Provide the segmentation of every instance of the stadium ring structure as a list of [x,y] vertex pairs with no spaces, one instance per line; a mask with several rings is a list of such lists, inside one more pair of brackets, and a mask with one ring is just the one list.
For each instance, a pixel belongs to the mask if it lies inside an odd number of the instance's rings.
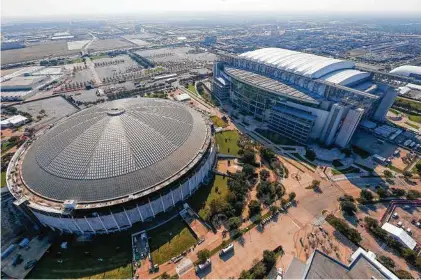
[[193,194],[209,176],[215,162],[216,151],[209,120],[198,112],[184,104],[162,99],[137,98],[112,101],[83,110],[59,122],[40,136],[28,141],[16,152],[9,165],[7,172],[7,184],[10,191],[16,199],[15,205],[25,205],[25,210],[29,209],[43,225],[62,232],[77,234],[103,234],[127,229],[135,223],[151,220],[159,213],[167,211]]

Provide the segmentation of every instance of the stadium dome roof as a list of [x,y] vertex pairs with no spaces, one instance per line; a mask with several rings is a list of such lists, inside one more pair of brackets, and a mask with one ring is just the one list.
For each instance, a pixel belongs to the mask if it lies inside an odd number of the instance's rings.
[[83,110],[62,121],[32,144],[24,158],[22,171],[25,184],[35,193],[48,199],[59,201],[74,199],[80,202],[104,201],[139,193],[176,179],[199,159],[205,150],[209,139],[209,132],[204,119],[199,113],[180,103],[159,99],[137,98],[113,101]]
[[400,66],[390,71],[391,74],[394,74],[403,76],[407,76],[408,77],[412,75],[410,74],[421,75],[421,66],[403,65],[404,66]]
[[329,73],[343,69],[354,69],[355,63],[351,61],[347,61],[324,57],[311,54],[293,51],[285,49],[275,48],[265,48],[241,54],[240,57],[274,67],[297,74],[312,78],[319,78]]

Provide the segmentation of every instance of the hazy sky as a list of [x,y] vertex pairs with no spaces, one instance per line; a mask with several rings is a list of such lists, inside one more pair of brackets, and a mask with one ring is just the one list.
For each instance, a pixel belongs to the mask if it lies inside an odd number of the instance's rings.
[[5,17],[36,17],[50,15],[76,15],[142,13],[155,13],[177,11],[201,11],[205,12],[224,11],[258,11],[301,12],[348,12],[403,13],[401,12],[421,13],[421,0],[1,0],[1,14]]

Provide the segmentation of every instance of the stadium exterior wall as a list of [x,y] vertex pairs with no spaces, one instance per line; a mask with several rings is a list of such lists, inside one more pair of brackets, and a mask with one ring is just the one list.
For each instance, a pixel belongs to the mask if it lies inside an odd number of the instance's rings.
[[37,209],[33,209],[29,204],[29,208],[44,226],[50,227],[53,230],[57,230],[61,232],[80,235],[85,234],[106,234],[130,228],[135,223],[147,221],[152,219],[159,213],[168,211],[178,203],[183,201],[194,193],[212,170],[216,157],[216,150],[214,145],[210,145],[209,152],[207,157],[190,177],[177,187],[172,189],[164,195],[160,195],[152,200],[148,197],[146,203],[142,204],[138,203],[132,204],[126,209],[123,204],[118,208],[120,211],[111,208],[106,211],[96,212],[93,208],[91,213],[87,212],[85,216],[77,215],[67,215],[59,213],[51,213]]

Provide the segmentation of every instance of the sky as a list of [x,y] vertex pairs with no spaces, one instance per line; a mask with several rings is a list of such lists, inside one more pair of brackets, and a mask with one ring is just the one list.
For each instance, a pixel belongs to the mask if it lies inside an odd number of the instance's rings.
[[334,12],[349,13],[412,13],[421,14],[421,0],[286,0],[175,0],[1,0],[1,13],[2,17],[35,17],[69,15],[92,15],[96,14],[100,15],[133,14],[149,14],[169,12],[230,12],[234,11],[255,12],[260,12],[265,11],[291,13],[301,12],[330,13]]

